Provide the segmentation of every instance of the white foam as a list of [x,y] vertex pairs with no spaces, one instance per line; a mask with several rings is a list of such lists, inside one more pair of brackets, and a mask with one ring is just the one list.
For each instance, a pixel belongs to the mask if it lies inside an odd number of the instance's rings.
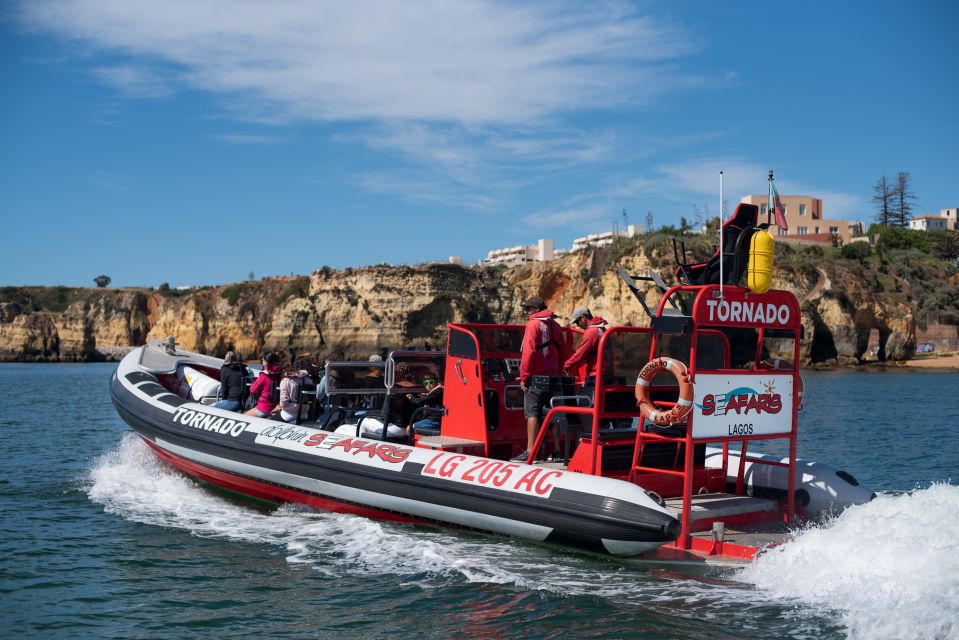
[[853,637],[955,637],[959,608],[959,486],[940,485],[901,496],[883,495],[866,505],[852,509],[821,527],[802,532],[794,541],[762,555],[754,564],[734,576],[737,582],[696,577],[594,557],[556,547],[514,542],[502,537],[386,523],[353,516],[320,512],[289,505],[267,513],[232,501],[201,487],[160,461],[140,438],[130,434],[111,452],[96,460],[90,472],[89,497],[110,512],[136,522],[188,531],[198,536],[262,544],[279,549],[291,563],[306,564],[326,575],[370,575],[433,589],[454,582],[513,584],[519,588],[560,594],[600,597],[668,615],[734,628],[755,623],[766,633],[817,637],[824,617],[834,624],[837,616]]
[[489,553],[482,557],[449,548],[456,535],[446,532],[395,525],[347,515],[319,512],[290,504],[270,512],[261,512],[248,506],[234,503],[213,492],[207,491],[158,459],[138,436],[127,434],[115,450],[96,459],[90,472],[89,497],[109,511],[136,522],[186,530],[197,536],[285,546],[288,561],[297,563],[308,562],[323,573],[334,573],[343,568],[351,573],[448,574],[452,572],[471,581],[500,582],[518,582],[521,576],[489,562]]
[[803,531],[791,542],[763,553],[756,561],[738,573],[736,578],[753,584],[773,596],[803,603],[824,614],[834,610],[852,638],[959,638],[959,486],[936,484],[928,488],[898,495],[880,495],[868,504],[851,508],[823,525]]

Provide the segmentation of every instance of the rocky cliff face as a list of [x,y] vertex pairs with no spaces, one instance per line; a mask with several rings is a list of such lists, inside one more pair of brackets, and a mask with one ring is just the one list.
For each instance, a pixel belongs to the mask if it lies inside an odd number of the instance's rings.
[[[248,358],[270,348],[327,353],[342,348],[348,356],[362,357],[394,348],[443,348],[447,322],[523,322],[519,302],[529,295],[541,294],[555,312],[567,316],[575,306],[585,304],[614,324],[648,325],[643,309],[617,277],[608,251],[588,251],[570,255],[559,260],[510,268],[470,268],[441,264],[407,267],[379,266],[341,271],[320,270],[307,277],[274,279],[194,290],[187,293],[128,290],[60,290],[60,309],[49,311],[36,302],[44,292],[6,287],[0,307],[0,359],[19,361],[84,361],[115,358],[134,346],[172,335],[186,349],[220,355],[231,345]],[[786,268],[782,270],[775,286],[793,291],[802,303],[806,338],[801,350],[807,362],[855,363],[863,357],[871,329],[879,330],[882,357],[905,360],[914,350],[916,325],[911,308],[873,293],[862,279],[834,265],[827,271]],[[663,257],[636,252],[614,260],[633,274],[661,267]],[[651,306],[658,302],[659,294],[650,285],[645,296]],[[844,283],[838,292],[832,282]]]

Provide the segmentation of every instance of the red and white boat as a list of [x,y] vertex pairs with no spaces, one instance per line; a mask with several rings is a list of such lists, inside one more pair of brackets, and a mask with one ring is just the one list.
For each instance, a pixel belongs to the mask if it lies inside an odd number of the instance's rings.
[[[761,269],[763,231],[756,227],[756,207],[741,205],[723,229],[726,250],[702,265],[687,265],[676,248],[680,285],[667,287],[655,276],[642,276],[658,284],[663,297],[655,309],[648,308],[633,275],[619,274],[650,314],[650,327],[610,327],[600,339],[598,377],[592,404],[578,394],[583,375],[546,415],[535,450],[525,464],[509,461],[526,445],[526,424],[518,378],[523,325],[450,324],[445,352],[395,351],[383,362],[332,362],[326,366],[328,400],[299,425],[252,417],[213,408],[200,389],[216,389],[221,360],[152,344],[132,351],[119,365],[111,381],[111,397],[120,414],[164,460],[202,481],[267,501],[303,503],[321,509],[405,522],[434,523],[580,547],[652,562],[723,564],[747,562],[764,546],[779,544],[805,519],[868,501],[874,495],[847,473],[824,464],[796,460],[802,381],[798,367],[801,330],[799,303],[789,291],[770,290]],[[419,381],[439,374],[444,382],[443,411],[438,430],[415,433],[410,441],[394,436],[411,419],[406,397],[425,391]],[[786,455],[761,455],[749,450],[757,442],[780,440]],[[537,462],[539,451],[566,451],[562,462]],[[558,443],[549,442],[551,426],[559,424],[563,435]],[[749,263],[752,289],[738,285]],[[570,345],[579,338],[577,330],[564,330]],[[714,273],[719,262],[723,267],[722,284]]]

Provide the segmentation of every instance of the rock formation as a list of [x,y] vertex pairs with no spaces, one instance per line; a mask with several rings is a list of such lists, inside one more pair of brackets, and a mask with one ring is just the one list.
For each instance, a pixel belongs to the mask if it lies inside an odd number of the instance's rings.
[[[555,312],[564,315],[583,303],[615,324],[648,325],[643,309],[617,277],[609,253],[599,249],[571,254],[561,259],[506,268],[429,264],[416,267],[377,266],[339,271],[324,268],[307,277],[279,278],[183,291],[78,289],[58,292],[61,309],[50,310],[37,303],[43,291],[6,287],[0,300],[0,359],[11,361],[83,361],[113,359],[151,339],[173,338],[186,349],[220,355],[231,345],[248,359],[269,348],[326,353],[341,348],[350,356],[362,357],[394,348],[444,348],[447,322],[523,322],[519,302],[528,295],[541,294]],[[853,364],[861,360],[873,328],[880,335],[880,358],[898,360],[912,356],[917,325],[910,307],[871,290],[861,277],[832,263],[828,273],[819,268],[790,268],[787,263],[777,277],[777,286],[791,291],[801,300],[805,335],[801,353],[807,363]],[[637,250],[614,261],[634,274],[658,267],[664,274],[665,257],[653,253],[653,261]],[[645,297],[652,307],[660,298],[651,285]],[[840,290],[832,286],[833,281],[844,284]]]

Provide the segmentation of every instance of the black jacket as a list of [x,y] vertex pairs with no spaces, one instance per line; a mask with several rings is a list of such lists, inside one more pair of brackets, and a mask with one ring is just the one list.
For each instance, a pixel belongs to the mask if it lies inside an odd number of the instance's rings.
[[233,400],[238,402],[242,402],[245,389],[244,377],[248,375],[245,365],[238,363],[232,363],[221,367],[221,400]]

